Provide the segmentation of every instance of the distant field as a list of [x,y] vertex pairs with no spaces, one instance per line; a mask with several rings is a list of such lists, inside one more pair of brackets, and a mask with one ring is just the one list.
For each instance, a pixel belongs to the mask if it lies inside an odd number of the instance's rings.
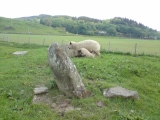
[[[123,38],[113,37],[95,36],[82,36],[78,35],[72,36],[62,36],[44,35],[33,35],[15,34],[0,34],[0,40],[3,41],[13,42],[24,43],[33,43],[43,45],[48,45],[48,46],[53,42],[58,42],[59,44],[63,43],[67,43],[70,41],[79,41],[87,39],[92,39],[98,41],[101,45],[101,49],[103,50],[117,52],[123,52],[127,53],[127,52],[131,53],[144,54],[155,55],[160,56],[160,40],[147,40],[137,39]],[[136,48],[136,52],[135,50]]]

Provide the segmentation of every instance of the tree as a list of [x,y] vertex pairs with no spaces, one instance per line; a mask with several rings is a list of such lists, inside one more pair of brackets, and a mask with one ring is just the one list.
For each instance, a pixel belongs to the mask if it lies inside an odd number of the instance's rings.
[[83,34],[86,35],[87,33],[87,27],[83,24],[82,23],[78,26],[78,30],[79,34]]
[[54,27],[61,27],[61,20],[57,18],[58,19],[53,19],[52,22],[51,26]]
[[117,32],[115,28],[113,27],[111,27],[107,29],[107,34],[111,36],[116,36],[117,34]]

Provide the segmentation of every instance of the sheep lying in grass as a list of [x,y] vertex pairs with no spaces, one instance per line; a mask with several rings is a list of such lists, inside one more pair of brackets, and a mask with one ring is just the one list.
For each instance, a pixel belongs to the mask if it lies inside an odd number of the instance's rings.
[[91,40],[82,40],[84,41],[77,42],[73,42],[73,41],[69,43],[69,44],[68,48],[70,49],[81,50],[79,49],[84,48],[87,49],[90,53],[94,53],[93,52],[99,56],[100,58],[100,45],[97,41]]
[[95,56],[95,54],[91,53],[85,48],[82,48],[78,49],[78,54],[82,57],[89,57],[94,58]]

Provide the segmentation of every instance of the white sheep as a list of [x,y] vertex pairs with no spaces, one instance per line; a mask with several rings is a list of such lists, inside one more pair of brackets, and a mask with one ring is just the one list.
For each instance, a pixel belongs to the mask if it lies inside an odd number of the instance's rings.
[[83,57],[89,57],[94,58],[95,56],[95,54],[91,53],[85,48],[82,48],[78,49],[78,54]]
[[71,49],[79,50],[81,48],[86,48],[90,53],[94,53],[92,52],[96,53],[100,58],[100,45],[97,41],[91,40],[82,40],[84,41],[76,42],[71,41],[69,44],[68,48]]

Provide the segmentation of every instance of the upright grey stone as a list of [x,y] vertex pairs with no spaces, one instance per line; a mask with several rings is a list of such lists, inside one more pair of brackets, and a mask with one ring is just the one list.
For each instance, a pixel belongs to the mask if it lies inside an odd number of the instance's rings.
[[77,70],[75,65],[74,64],[70,59],[64,50],[61,49],[58,45],[58,43],[54,43],[49,47],[48,52],[48,58],[50,67],[53,73],[53,75],[55,79],[55,81],[60,91],[64,92],[67,96],[76,97],[84,97],[86,94],[86,89]]

